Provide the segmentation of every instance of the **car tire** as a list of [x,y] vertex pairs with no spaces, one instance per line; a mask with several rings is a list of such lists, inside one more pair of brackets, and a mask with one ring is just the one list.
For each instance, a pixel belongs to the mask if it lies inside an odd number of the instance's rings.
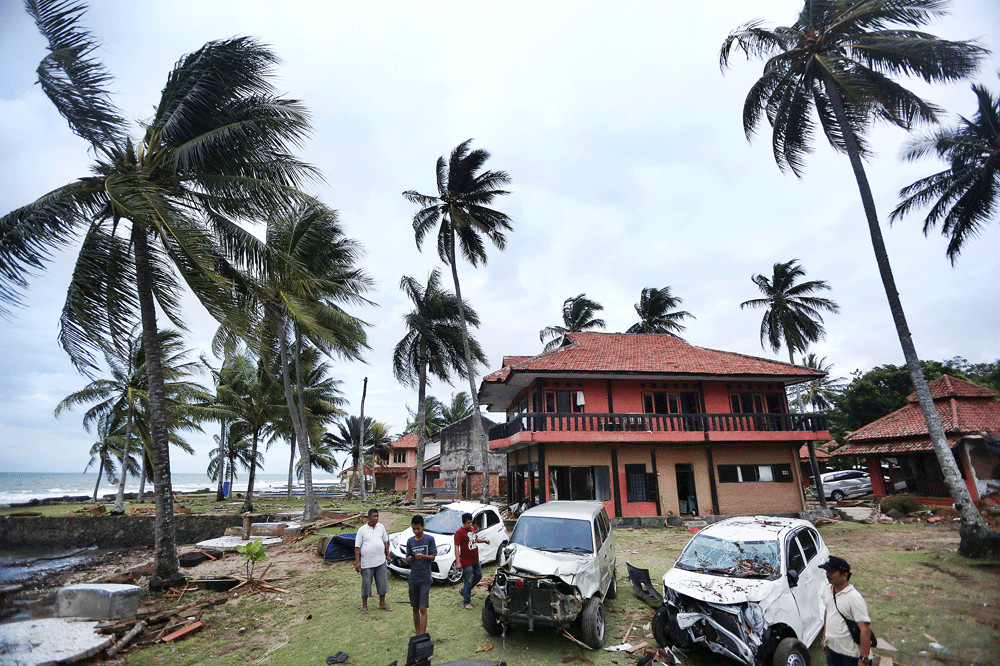
[[503,627],[497,615],[489,598],[484,601],[482,612],[482,623],[485,631],[492,636],[501,636]]
[[495,560],[495,565],[499,566],[503,564],[503,557],[504,549],[507,547],[508,543],[507,541],[503,541],[500,546],[497,552]]
[[653,635],[655,639],[661,647],[667,647],[671,645],[669,624],[670,626],[668,607],[664,605],[657,609],[651,622],[651,627]]
[[790,637],[782,640],[778,645],[775,651],[772,661],[773,666],[810,666],[810,656],[808,650],[804,644],[796,639]]
[[605,621],[603,605],[601,599],[597,597],[592,597],[586,601],[581,612],[579,620],[581,637],[582,641],[594,649],[600,649],[603,645],[605,629]]
[[458,566],[458,561],[455,560],[448,571],[446,579],[446,583],[449,585],[455,585],[461,581],[464,572]]
[[831,498],[835,501],[840,502],[845,498],[845,494],[840,490],[834,490],[831,494]]

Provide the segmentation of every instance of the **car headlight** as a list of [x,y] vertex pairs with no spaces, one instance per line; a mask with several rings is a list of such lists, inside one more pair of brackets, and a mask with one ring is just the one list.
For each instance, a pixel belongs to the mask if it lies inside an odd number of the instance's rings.
[[394,549],[398,547],[399,538],[398,535],[394,535],[389,538],[390,547]]
[[452,544],[446,544],[437,547],[437,554],[442,555],[449,554],[452,549]]

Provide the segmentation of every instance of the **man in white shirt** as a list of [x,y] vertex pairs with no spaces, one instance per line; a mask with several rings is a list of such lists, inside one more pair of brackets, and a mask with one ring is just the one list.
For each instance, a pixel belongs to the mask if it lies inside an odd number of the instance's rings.
[[367,523],[359,528],[355,540],[355,570],[362,573],[362,584],[361,597],[362,601],[361,612],[368,613],[368,598],[371,594],[371,584],[374,577],[380,600],[379,608],[386,611],[392,610],[385,601],[388,592],[387,559],[389,550],[388,537],[384,526],[379,523],[379,512],[374,507],[368,511]]
[[[828,666],[869,666],[873,663],[870,655],[871,643],[870,619],[866,603],[861,595],[849,582],[851,575],[850,565],[842,557],[830,556],[828,561],[819,568],[826,570],[830,587],[824,587],[823,596],[826,611],[823,642]],[[853,641],[846,619],[857,623],[860,633],[859,643]]]

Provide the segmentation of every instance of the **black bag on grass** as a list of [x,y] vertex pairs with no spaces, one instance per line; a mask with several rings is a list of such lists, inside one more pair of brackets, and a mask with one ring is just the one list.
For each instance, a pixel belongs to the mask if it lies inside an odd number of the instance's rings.
[[406,666],[430,666],[434,648],[429,635],[425,633],[420,635],[412,636],[409,641]]

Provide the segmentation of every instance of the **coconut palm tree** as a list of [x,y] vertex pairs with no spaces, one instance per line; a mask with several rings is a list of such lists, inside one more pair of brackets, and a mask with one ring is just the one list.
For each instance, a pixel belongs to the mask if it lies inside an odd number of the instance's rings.
[[766,30],[758,20],[740,27],[725,39],[720,52],[720,65],[725,69],[734,50],[742,50],[748,57],[766,58],[763,75],[751,88],[744,105],[743,122],[746,135],[751,140],[764,116],[772,126],[772,150],[779,168],[801,175],[815,128],[814,112],[827,139],[836,150],[847,154],[857,182],[880,275],[904,355],[943,475],[962,519],[960,552],[972,556],[983,554],[991,542],[1000,551],[1000,538],[993,537],[972,501],[944,435],[939,418],[921,369],[892,273],[862,158],[868,155],[866,133],[873,120],[881,120],[908,129],[917,121],[934,121],[938,109],[892,79],[895,75],[915,75],[928,82],[954,81],[972,75],[986,50],[969,41],[947,41],[917,30],[944,12],[942,0],[912,0],[902,3],[879,0],[807,0],[794,25]]
[[[207,471],[209,478],[213,480],[228,480],[231,488],[238,475],[236,471],[237,465],[248,471],[251,467],[253,445],[247,425],[242,420],[228,424],[226,436],[213,435],[217,447],[210,452],[210,461]],[[263,453],[257,452],[255,468],[262,468],[264,463]]]
[[[450,266],[459,307],[465,363],[475,413],[480,413],[475,374],[475,361],[470,344],[460,283],[458,278],[456,244],[460,247],[462,254],[474,267],[488,260],[482,236],[489,239],[497,249],[503,250],[506,244],[505,232],[512,230],[512,221],[506,214],[488,207],[498,197],[509,194],[502,188],[510,183],[510,176],[504,171],[481,171],[490,155],[485,149],[468,149],[472,139],[468,139],[453,150],[448,161],[442,156],[437,160],[436,171],[437,196],[427,196],[410,189],[402,194],[407,200],[422,207],[413,217],[413,228],[418,249],[428,233],[437,225],[438,229],[437,246],[439,257]],[[488,442],[480,420],[473,418],[472,440],[479,444],[484,465],[489,458]],[[486,504],[489,494],[488,483],[483,483],[482,500]],[[484,478],[488,479],[488,470],[484,470]]]
[[687,318],[695,318],[689,312],[676,309],[682,304],[682,298],[673,296],[669,286],[659,288],[649,287],[642,289],[639,303],[634,305],[635,310],[639,317],[639,321],[631,326],[626,332],[631,333],[652,333],[676,335],[683,331],[686,327],[680,322]]
[[183,583],[176,551],[166,408],[159,346],[156,306],[177,326],[183,321],[181,306],[182,283],[187,285],[212,315],[242,329],[242,313],[232,297],[241,279],[230,263],[255,264],[257,239],[237,222],[254,219],[260,211],[288,207],[303,197],[297,188],[316,173],[289,153],[309,131],[308,117],[299,103],[277,97],[270,81],[275,55],[257,41],[243,36],[211,42],[177,61],[138,140],[107,91],[111,76],[94,57],[100,44],[78,24],[86,7],[71,0],[27,0],[26,4],[50,50],[38,68],[39,84],[75,133],[87,141],[96,158],[92,172],[0,218],[0,302],[17,303],[30,273],[44,266],[53,249],[78,241],[80,249],[60,323],[60,342],[78,369],[92,367],[94,353],[114,346],[140,319],[146,348],[154,447],[153,455],[156,503],[155,568],[149,587],[158,590]]
[[364,484],[365,459],[370,457],[372,451],[385,445],[389,440],[389,429],[385,424],[376,421],[370,416],[364,418],[364,433],[359,426],[361,419],[357,416],[343,416],[336,424],[337,428],[335,432],[327,432],[323,437],[323,446],[332,454],[338,452],[352,453],[357,455],[354,472],[359,473]]
[[596,318],[595,314],[604,309],[602,305],[586,297],[585,292],[573,297],[567,298],[564,302],[562,308],[562,315],[563,325],[550,326],[542,329],[539,334],[540,341],[545,342],[548,338],[549,342],[544,346],[544,351],[550,351],[561,345],[567,333],[587,331],[597,328],[605,328],[606,324],[603,319]]
[[772,278],[759,274],[750,278],[764,295],[760,298],[747,300],[740,304],[741,308],[765,309],[760,328],[760,339],[762,347],[767,343],[775,353],[784,346],[789,356],[789,362],[795,364],[794,353],[798,351],[805,352],[809,344],[819,340],[826,335],[820,310],[838,313],[840,308],[833,300],[811,295],[818,291],[831,289],[825,280],[797,281],[806,274],[796,258],[787,262],[773,264]]
[[[444,405],[435,396],[429,395],[425,397],[424,406],[424,428],[427,438],[431,437],[442,429],[448,424],[443,415]],[[408,419],[407,424],[402,434],[417,433],[419,410],[412,410],[407,404]],[[468,397],[467,393],[463,392]]]
[[426,390],[428,374],[448,383],[453,372],[465,378],[469,373],[464,350],[468,349],[475,363],[486,363],[486,357],[476,340],[463,332],[470,326],[479,327],[479,316],[469,304],[461,305],[457,296],[441,287],[440,271],[434,268],[424,286],[411,277],[405,276],[401,279],[400,287],[412,302],[415,308],[404,316],[406,333],[393,350],[393,372],[396,379],[406,386],[416,386],[418,393],[416,428],[417,440],[416,458],[417,480],[415,494],[416,507],[422,507],[422,473],[428,430],[426,424]]
[[[350,360],[359,359],[367,344],[364,323],[344,310],[342,305],[370,303],[361,295],[371,289],[371,278],[356,265],[363,254],[362,246],[345,235],[336,213],[316,202],[310,202],[286,215],[276,216],[268,221],[266,242],[272,253],[257,285],[257,291],[270,334],[277,344],[281,380],[295,441],[303,464],[305,495],[304,521],[312,521],[318,516],[312,487],[310,450],[303,382],[302,360],[304,339],[323,352]],[[292,366],[295,372],[294,381],[291,375]]]
[[819,358],[815,353],[808,353],[802,360],[802,365],[826,373],[822,376],[816,377],[804,384],[797,385],[794,390],[799,404],[808,404],[818,410],[823,411],[829,410],[835,399],[848,386],[842,378],[835,378],[831,376],[833,364],[827,364],[826,357]]
[[473,414],[473,409],[471,401],[468,394],[463,391],[451,394],[450,404],[442,405],[441,415],[443,422],[442,428],[462,420]]
[[97,423],[98,440],[94,442],[90,450],[91,458],[84,470],[85,473],[92,465],[97,465],[98,475],[93,494],[93,501],[97,501],[99,486],[102,479],[102,474],[106,473],[109,481],[115,482],[117,466],[115,458],[120,458],[124,464],[128,459],[123,453],[124,440],[121,425],[115,421],[113,414],[105,413],[98,418]]
[[979,234],[982,229],[996,217],[1000,201],[1000,96],[995,97],[983,86],[975,84],[972,88],[978,100],[978,110],[971,120],[960,118],[958,125],[940,129],[930,135],[912,141],[903,154],[907,160],[916,160],[933,153],[948,164],[947,169],[917,181],[901,190],[899,195],[903,200],[892,212],[890,220],[899,219],[913,209],[933,204],[925,219],[923,229],[925,235],[940,222],[942,235],[949,237],[947,254],[953,266],[966,240]]

